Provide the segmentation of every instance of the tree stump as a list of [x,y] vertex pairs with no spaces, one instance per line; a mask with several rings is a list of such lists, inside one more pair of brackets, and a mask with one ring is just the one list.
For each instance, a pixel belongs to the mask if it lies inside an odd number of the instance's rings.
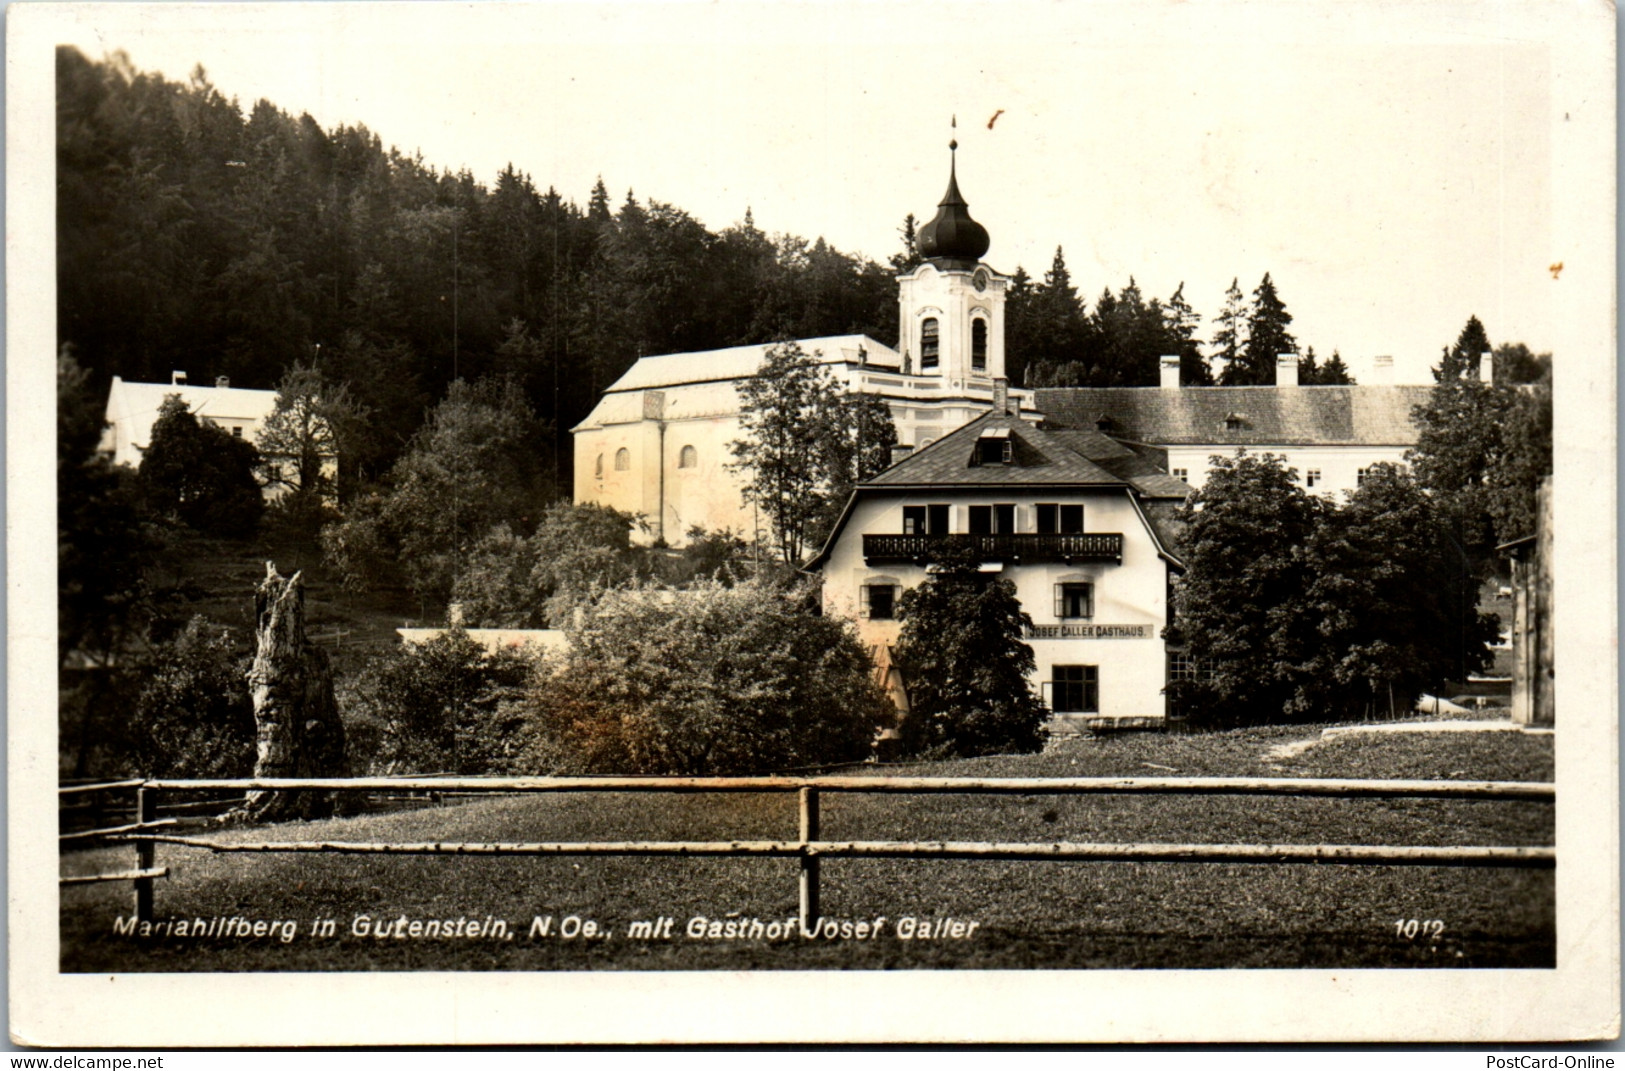
[[[296,778],[339,777],[347,775],[344,731],[335,700],[330,662],[325,652],[308,642],[305,631],[302,572],[286,579],[279,575],[273,562],[267,562],[267,576],[255,593],[257,651],[248,676],[257,729],[256,778]],[[333,812],[335,791],[251,791],[242,807],[230,813],[229,818],[259,821],[323,817]]]

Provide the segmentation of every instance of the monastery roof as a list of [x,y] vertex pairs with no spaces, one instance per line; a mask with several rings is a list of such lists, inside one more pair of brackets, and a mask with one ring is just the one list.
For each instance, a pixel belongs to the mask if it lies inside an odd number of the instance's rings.
[[[767,351],[776,342],[697,352],[670,354],[640,358],[607,390],[607,394],[751,377],[758,373]],[[822,364],[859,363],[861,350],[868,364],[890,368],[900,368],[901,354],[863,334],[795,340],[808,355],[818,354]]]
[[1114,436],[1159,445],[1413,445],[1420,434],[1411,416],[1412,407],[1426,402],[1432,387],[1352,385],[1283,387],[1270,386],[1157,388],[1153,387],[1090,388],[1049,388],[1037,390],[1036,405],[1055,426],[1090,429],[1101,428]]

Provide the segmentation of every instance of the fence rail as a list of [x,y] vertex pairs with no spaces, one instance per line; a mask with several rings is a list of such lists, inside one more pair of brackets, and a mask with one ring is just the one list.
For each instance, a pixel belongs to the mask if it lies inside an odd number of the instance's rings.
[[[127,880],[135,884],[135,917],[148,922],[153,918],[153,881],[168,871],[155,865],[157,844],[221,853],[322,853],[368,855],[709,857],[716,856],[793,858],[799,861],[801,925],[811,927],[819,917],[820,865],[824,858],[862,858],[1232,864],[1556,868],[1556,853],[1553,847],[1227,844],[934,841],[836,841],[821,838],[821,793],[1020,795],[1235,795],[1361,799],[1419,799],[1554,803],[1554,784],[1519,782],[1262,778],[957,778],[823,776],[819,777],[630,777],[514,778],[158,779],[64,788],[62,794],[136,788],[136,823],[62,836],[64,841],[96,838],[135,845],[135,871],[61,878],[62,885]],[[176,821],[155,818],[158,793],[208,790],[289,791],[532,793],[554,792],[797,793],[799,837],[781,841],[448,842],[390,843],[342,841],[231,841],[161,832]]]

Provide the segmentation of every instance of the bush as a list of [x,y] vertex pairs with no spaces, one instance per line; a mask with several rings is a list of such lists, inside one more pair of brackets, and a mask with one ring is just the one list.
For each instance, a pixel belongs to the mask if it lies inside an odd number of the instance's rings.
[[238,631],[196,615],[171,639],[156,646],[149,660],[136,671],[140,681],[132,715],[124,728],[124,768],[128,774],[158,777],[244,777],[252,775],[255,759],[256,726],[246,677],[251,660],[247,640]]
[[[452,629],[425,644],[404,645],[387,656],[372,661],[348,688],[352,701],[347,720],[347,736],[354,726],[357,755],[368,753],[375,773],[394,774],[446,772],[467,775],[509,773],[519,747],[522,712],[517,705],[534,665],[529,657],[511,652],[490,653],[460,629]],[[362,752],[360,741],[372,741],[372,751]]]
[[895,711],[873,679],[873,665],[848,625],[805,612],[803,592],[780,592],[753,583],[729,588],[712,581],[683,592],[647,587],[605,592],[570,631],[571,652],[559,671],[538,681],[528,700],[531,719],[527,766],[533,771],[716,775],[762,773],[861,760],[869,755],[879,730],[894,719]]

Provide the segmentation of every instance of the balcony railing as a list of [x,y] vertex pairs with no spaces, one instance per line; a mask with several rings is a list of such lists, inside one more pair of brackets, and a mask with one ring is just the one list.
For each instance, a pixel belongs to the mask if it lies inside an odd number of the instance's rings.
[[1027,563],[1105,561],[1121,564],[1123,536],[1117,533],[1089,533],[1085,534],[910,535],[890,534],[863,536],[863,552],[867,563],[928,563],[947,547],[972,549],[982,560]]

